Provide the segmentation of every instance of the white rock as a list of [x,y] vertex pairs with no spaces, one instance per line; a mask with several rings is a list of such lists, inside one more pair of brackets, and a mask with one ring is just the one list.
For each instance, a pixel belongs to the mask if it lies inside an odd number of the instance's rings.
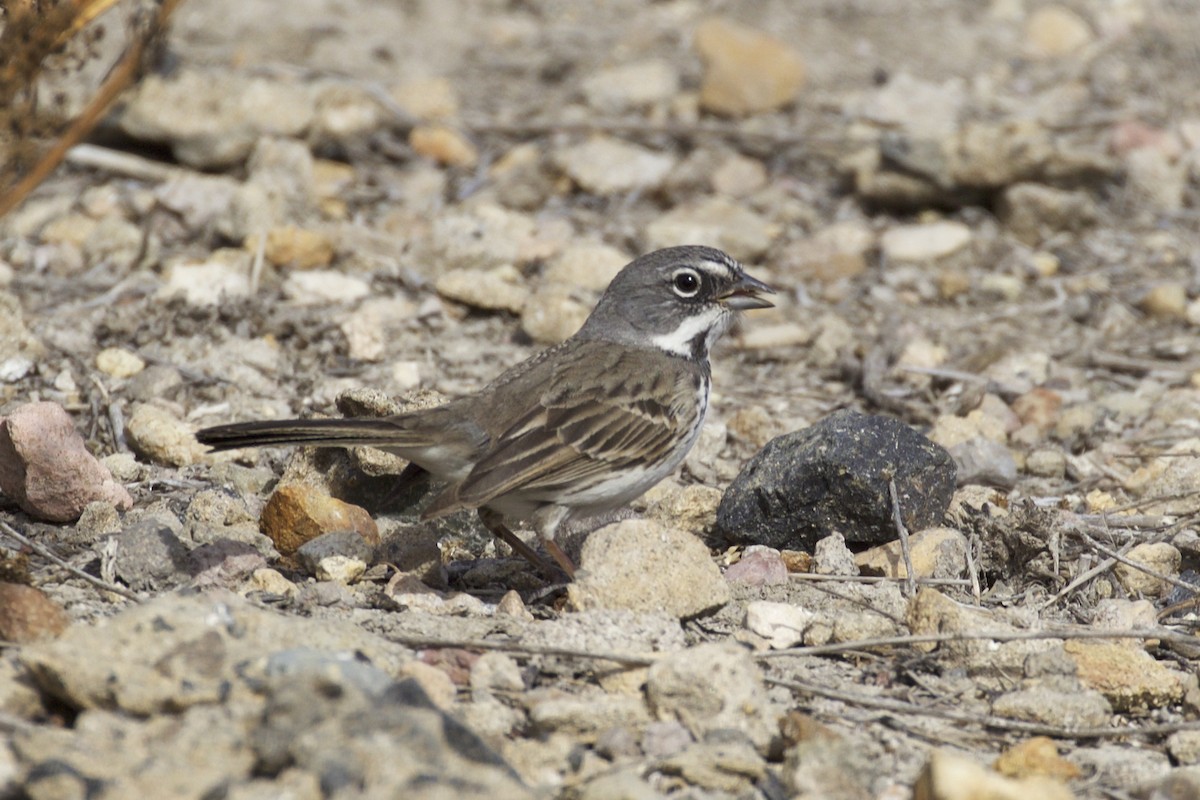
[[648,243],[653,249],[686,244],[704,244],[722,249],[738,260],[745,261],[754,259],[764,253],[780,232],[779,227],[742,203],[723,196],[703,198],[678,207],[650,223],[645,230]]
[[600,195],[618,194],[654,188],[660,183],[675,164],[675,157],[606,136],[597,136],[583,143],[564,148],[556,154],[556,163],[585,191]]
[[221,249],[213,252],[207,261],[197,263],[180,262],[168,266],[165,285],[159,292],[165,296],[182,295],[189,304],[200,306],[217,304],[224,300],[250,296],[250,272],[252,255],[240,249]]
[[764,601],[755,601],[747,604],[745,624],[749,630],[767,639],[772,649],[785,649],[800,643],[803,639],[804,631],[816,616],[812,611],[787,603]]
[[439,276],[435,282],[435,289],[444,297],[473,307],[493,310],[503,310],[520,314],[528,299],[530,293],[519,271],[510,264],[488,270],[470,269],[451,270]]
[[679,76],[675,68],[670,62],[660,59],[650,59],[604,69],[583,80],[582,88],[589,105],[602,111],[616,112],[643,107],[668,100],[674,97],[679,90]]
[[578,296],[579,292],[564,284],[551,283],[541,287],[530,296],[522,310],[521,322],[522,330],[536,342],[550,344],[561,342],[578,331],[590,312],[591,303],[585,302]]
[[361,278],[330,270],[290,271],[283,284],[282,290],[285,297],[296,303],[304,305],[327,303],[340,303],[351,302],[367,296],[370,292],[370,286],[367,281]]
[[594,242],[569,245],[549,262],[541,277],[546,283],[560,283],[573,287],[595,291],[603,291],[620,270],[632,259],[624,252],[609,245]]
[[364,562],[356,558],[340,555],[332,555],[320,560],[316,566],[315,576],[318,580],[327,581],[333,581],[344,584],[349,584],[361,577],[366,570],[367,566]]
[[96,366],[102,372],[116,378],[128,378],[141,372],[146,366],[145,361],[136,354],[123,348],[110,347],[102,350],[96,355]]
[[954,254],[970,244],[972,237],[971,230],[965,224],[952,221],[936,222],[895,227],[885,232],[881,238],[881,249],[885,259],[907,262],[924,262],[933,261]]

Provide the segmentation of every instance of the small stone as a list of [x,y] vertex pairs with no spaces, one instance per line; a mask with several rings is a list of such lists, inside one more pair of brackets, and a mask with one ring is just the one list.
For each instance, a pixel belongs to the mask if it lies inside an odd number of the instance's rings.
[[762,188],[767,183],[767,170],[761,161],[739,154],[733,154],[719,165],[712,175],[711,181],[713,190],[718,193],[740,198],[745,197]]
[[755,601],[747,604],[745,623],[747,629],[765,638],[772,649],[784,649],[792,647],[803,641],[805,629],[817,618],[813,611],[788,603],[761,601]]
[[71,418],[61,406],[51,402],[38,402],[18,406],[6,417],[0,418],[0,490],[34,518],[58,522],[76,520],[90,502],[103,501],[123,510],[133,507],[133,499],[124,487],[115,482],[110,472],[89,453]]
[[1030,686],[1001,694],[992,701],[992,712],[1001,717],[1056,727],[1077,729],[1103,726],[1111,723],[1113,708],[1100,692],[1075,685],[1063,690],[1042,684]]
[[913,263],[934,262],[959,252],[968,246],[972,239],[971,230],[963,223],[950,221],[898,226],[890,229],[879,239],[883,257],[888,260]]
[[593,532],[585,541],[580,560],[580,574],[567,587],[569,602],[578,610],[601,608],[663,613],[682,618],[693,617],[719,608],[730,599],[729,589],[703,543],[692,535],[649,520],[630,519],[610,525]]
[[703,22],[696,28],[694,44],[704,66],[700,95],[701,106],[708,111],[731,116],[745,116],[781,108],[792,103],[805,82],[805,68],[801,57],[783,42],[766,34],[723,17],[712,17]]
[[1067,460],[1066,456],[1061,450],[1049,448],[1040,448],[1031,452],[1026,458],[1025,469],[1029,474],[1044,477],[1058,479],[1064,477],[1066,472]]
[[[391,332],[399,322],[416,318],[416,306],[402,297],[370,297],[344,315],[339,326],[346,338],[348,356],[353,359],[375,362],[382,361],[390,354]],[[419,383],[419,374],[413,385]],[[415,362],[403,362],[411,365]]]
[[83,253],[86,263],[93,265],[104,263],[121,272],[131,269],[150,247],[157,247],[157,239],[148,238],[140,227],[120,216],[113,214],[102,218],[83,243]]
[[852,553],[847,546],[845,538],[840,532],[835,531],[815,542],[813,549],[812,573],[826,575],[857,576],[859,572]]
[[353,531],[373,548],[379,545],[380,539],[377,525],[365,510],[332,497],[312,487],[294,484],[278,487],[264,507],[260,521],[260,528],[274,543],[281,555],[292,556],[305,543],[323,534],[338,531]]
[[[335,251],[334,244],[331,238],[323,232],[289,225],[270,228],[262,245],[265,259],[277,267],[286,269],[309,270],[327,266],[332,262]],[[246,251],[256,254],[260,246],[259,236],[255,234],[248,237],[244,244]]]
[[957,471],[957,479],[960,485],[981,485],[992,486],[1003,489],[1010,489],[1016,485],[1018,476],[1017,464],[1010,450],[1005,445],[991,439],[980,436],[976,436],[948,447],[948,451],[954,460]]
[[415,79],[394,88],[391,93],[392,97],[407,113],[421,120],[435,120],[452,118],[457,115],[459,108],[459,101],[457,93],[453,85],[447,78],[438,76]]
[[580,329],[590,312],[592,305],[580,297],[578,289],[565,284],[553,283],[542,285],[530,295],[521,311],[521,328],[533,341],[545,344],[556,344],[568,338]]
[[1183,284],[1171,282],[1159,284],[1150,289],[1142,298],[1138,305],[1144,311],[1152,317],[1167,319],[1187,319],[1188,300],[1186,288]]
[[147,403],[135,404],[126,427],[130,447],[142,457],[153,463],[180,467],[203,461],[205,457],[205,448],[196,440],[193,432],[189,426],[165,408]]
[[998,214],[1013,234],[1027,244],[1036,245],[1060,232],[1078,232],[1096,221],[1098,212],[1095,201],[1085,192],[1065,190],[1036,183],[1017,183],[1005,189],[998,210]]
[[147,518],[131,524],[115,536],[117,549],[114,564],[116,575],[135,591],[159,590],[183,583],[187,576],[185,571],[188,549],[171,528],[154,518]]
[[[1136,545],[1124,555],[1128,560],[1140,564],[1157,573],[1178,579],[1182,560],[1181,552],[1172,544],[1165,542],[1156,543],[1143,543]],[[1113,567],[1114,576],[1130,594],[1152,597],[1157,597],[1171,589],[1171,584],[1161,579],[1123,563],[1119,563]]]
[[1059,418],[1059,413],[1063,403],[1062,395],[1052,390],[1039,387],[1033,389],[1019,396],[1012,401],[1011,408],[1023,424],[1032,425],[1040,432],[1044,433],[1054,428]]
[[1176,670],[1155,659],[1141,647],[1131,646],[1126,642],[1114,643],[1103,641],[1068,640],[1063,646],[1068,655],[1076,662],[1079,680],[1085,685],[1102,693],[1118,712],[1143,713],[1177,703],[1196,691],[1197,679],[1195,675]]
[[1093,38],[1093,32],[1087,22],[1072,10],[1062,6],[1053,5],[1039,8],[1030,15],[1025,27],[1025,37],[1030,54],[1038,57],[1049,58],[1061,57],[1072,53],[1089,44]]
[[385,113],[378,99],[366,88],[345,82],[329,82],[315,86],[316,97],[314,117],[307,132],[309,141],[322,148],[333,146],[353,146],[365,141],[382,127],[385,121]]
[[786,246],[779,257],[781,268],[795,271],[803,279],[827,283],[854,278],[864,273],[868,269],[867,254],[875,244],[875,233],[863,223],[846,222],[832,225],[819,231],[810,237],[793,242]]
[[574,145],[556,152],[555,160],[568,176],[585,191],[599,196],[649,190],[660,184],[676,162],[672,156],[606,136],[596,136],[583,143]]
[[0,640],[20,645],[57,638],[70,624],[70,619],[62,607],[37,588],[21,584],[0,582]]
[[521,620],[529,621],[533,621],[534,617],[522,601],[519,593],[514,590],[508,590],[497,603],[496,608],[497,615],[510,617]]
[[[967,542],[962,533],[951,528],[939,527],[919,531],[909,535],[910,554],[915,577],[954,578],[961,576],[966,567]],[[907,569],[902,553],[901,544],[899,540],[859,553],[855,557],[855,562],[863,575],[879,575],[897,578],[907,577]]]
[[307,305],[330,303],[350,303],[368,296],[371,292],[370,284],[362,278],[331,270],[290,271],[283,283],[282,290],[285,297],[298,304]]
[[755,545],[746,549],[740,560],[725,569],[725,579],[731,583],[739,583],[754,586],[779,585],[788,583],[789,570],[778,549]]
[[1167,748],[1177,763],[1184,765],[1193,765],[1200,764],[1200,731],[1194,730],[1183,730],[1171,734],[1167,740]]
[[775,438],[754,457],[727,489],[718,512],[718,527],[733,542],[811,551],[817,540],[836,530],[853,537],[854,543],[890,541],[895,535],[888,477],[895,481],[903,518],[910,531],[939,525],[955,489],[955,470],[949,454],[914,430],[894,420],[841,411],[806,429]]
[[295,556],[303,568],[320,580],[337,580],[342,583],[349,583],[361,576],[369,563],[373,562],[375,546],[355,530],[332,530],[307,541],[296,549]]
[[511,265],[505,265],[490,270],[464,269],[451,270],[440,275],[435,282],[435,287],[439,294],[448,299],[478,308],[507,311],[520,314],[529,298],[529,291],[519,271]]
[[245,587],[246,592],[256,591],[264,594],[290,598],[294,598],[299,593],[299,587],[276,570],[271,568],[260,568],[253,571]]
[[748,262],[762,255],[780,234],[780,227],[744,204],[725,196],[710,196],[679,205],[650,223],[646,228],[647,243],[655,249],[687,243],[701,242],[721,249],[740,261]]
[[760,670],[746,651],[728,644],[706,643],[661,658],[650,667],[646,684],[646,699],[658,720],[679,720],[697,740],[711,731],[730,729],[742,732],[762,751],[777,734],[776,714],[767,695]]
[[409,137],[409,144],[416,153],[444,166],[469,168],[478,164],[479,156],[477,148],[465,135],[453,128],[442,125],[423,125],[412,128]]
[[129,378],[139,373],[145,368],[146,364],[138,355],[123,348],[110,347],[102,350],[97,354],[96,361],[97,369],[115,378]]
[[617,274],[631,259],[626,253],[612,246],[600,243],[570,244],[550,260],[542,274],[543,281],[595,292],[602,292]]
[[[438,267],[437,279],[444,271],[456,269],[485,270],[493,268],[514,269],[513,264],[520,263],[536,232],[536,225],[532,217],[496,205],[482,204],[461,213],[446,213],[437,215],[430,226],[430,257]],[[479,272],[470,272],[465,275],[467,281],[478,279]],[[520,303],[513,310],[519,310]]]
[[643,108],[670,100],[679,92],[679,76],[674,66],[668,61],[661,59],[647,59],[600,70],[588,76],[582,83],[582,89],[589,105],[601,111],[614,113]]
[[714,527],[716,520],[716,511],[721,499],[721,490],[711,487],[692,483],[680,489],[663,488],[648,505],[647,516],[696,535],[705,535]]
[[164,297],[182,295],[190,305],[203,306],[216,305],[224,301],[250,296],[251,254],[241,249],[226,248],[213,251],[205,262],[193,262],[183,261],[167,264],[165,282],[160,292]]
[[804,346],[812,341],[815,333],[812,328],[793,322],[780,322],[782,323],[748,326],[743,329],[736,339],[737,346],[744,350],[765,350]]
[[1065,784],[1053,778],[1035,775],[1020,779],[1005,777],[963,756],[939,749],[931,755],[914,786],[914,797],[930,800],[972,800],[986,798],[990,800],[1017,800],[1021,798],[1037,798],[1041,800],[1073,800],[1074,794]]

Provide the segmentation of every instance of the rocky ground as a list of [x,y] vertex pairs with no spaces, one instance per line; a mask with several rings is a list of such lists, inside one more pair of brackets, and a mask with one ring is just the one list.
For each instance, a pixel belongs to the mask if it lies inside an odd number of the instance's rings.
[[[68,163],[0,224],[0,730],[0,782],[7,797],[372,797],[769,798],[1167,798],[1200,796],[1196,615],[1200,465],[1200,224],[1200,9],[1172,0],[843,2],[320,2],[277,4],[187,0],[157,64]],[[205,453],[192,432],[219,422],[309,414],[384,413],[463,393],[576,328],[614,272],[636,254],[681,242],[720,246],[781,290],[777,309],[751,314],[714,356],[714,402],[701,440],[683,468],[607,526],[567,538],[583,569],[574,585],[553,585],[482,532],[469,514],[429,524],[388,487],[402,463],[373,451]],[[44,89],[66,106],[87,99],[66,67]],[[120,40],[115,16],[92,56]]]

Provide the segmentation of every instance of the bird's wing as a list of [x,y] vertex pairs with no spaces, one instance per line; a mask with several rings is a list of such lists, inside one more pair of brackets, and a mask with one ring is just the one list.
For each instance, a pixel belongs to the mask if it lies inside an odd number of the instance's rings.
[[517,491],[532,500],[548,500],[569,488],[585,488],[615,469],[633,468],[642,463],[651,466],[669,456],[680,439],[695,425],[700,411],[695,402],[703,377],[699,371],[660,370],[644,363],[646,356],[628,351],[590,354],[590,348],[557,366],[542,394],[532,397],[530,407],[501,434],[464,480],[425,513],[435,515],[458,508],[481,506],[498,497]]

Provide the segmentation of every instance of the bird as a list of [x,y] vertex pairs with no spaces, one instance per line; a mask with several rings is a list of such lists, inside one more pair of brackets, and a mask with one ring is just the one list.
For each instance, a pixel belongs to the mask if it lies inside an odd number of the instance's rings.
[[530,522],[546,550],[570,580],[575,578],[575,565],[554,539],[559,528],[569,521],[591,517],[623,507],[676,470],[697,440],[708,408],[711,384],[710,350],[742,311],[774,306],[764,295],[776,293],[771,286],[751,276],[738,261],[716,248],[692,245],[659,249],[634,259],[616,274],[576,334],[503,372],[480,390],[437,407],[377,418],[286,419],[225,424],[199,430],[197,440],[215,450],[284,445],[332,447],[376,446],[410,461],[400,481],[428,473],[443,486],[421,513],[427,519],[474,508],[485,528],[547,575],[555,577],[552,566],[508,527],[516,522]]

